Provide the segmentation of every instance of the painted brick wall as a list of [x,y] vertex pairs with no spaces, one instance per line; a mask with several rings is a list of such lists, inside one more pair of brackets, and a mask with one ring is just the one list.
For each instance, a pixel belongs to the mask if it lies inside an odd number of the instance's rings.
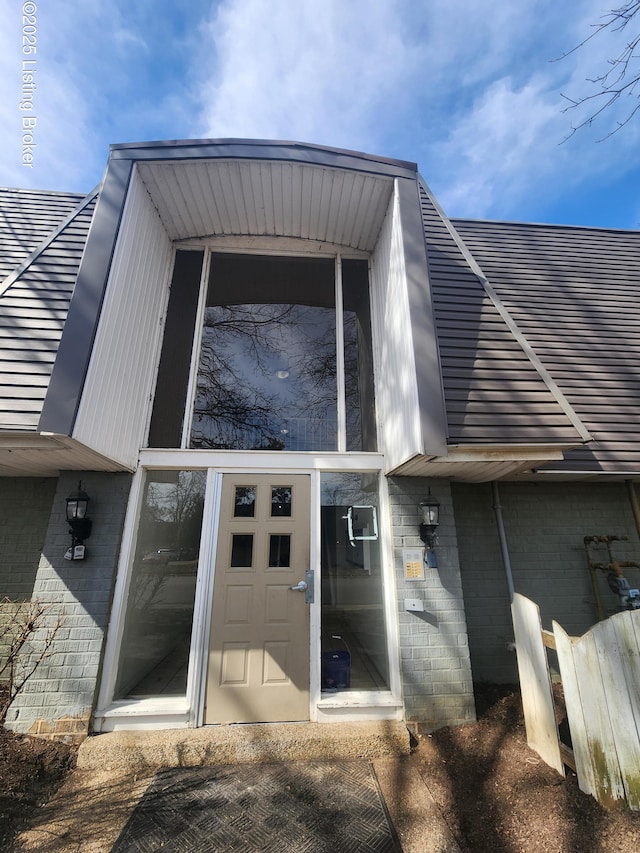
[[[100,668],[104,635],[107,624],[125,511],[131,480],[129,474],[116,474],[65,472],[59,478],[32,595],[48,607],[47,623],[34,639],[33,654],[39,655],[44,641],[59,617],[61,622],[47,656],[8,711],[7,726],[17,731],[79,739],[87,733]],[[92,533],[86,544],[88,557],[82,561],[66,561],[63,556],[70,543],[66,518],[66,496],[75,490],[80,476],[84,488],[90,496],[89,516],[94,520]]]
[[[442,726],[472,721],[475,716],[467,634],[450,486],[445,481],[430,481],[413,478],[389,478],[389,491],[392,513],[394,558],[398,598],[401,668],[406,719],[412,730],[427,732]],[[421,519],[418,509],[419,502],[427,495],[430,486],[432,494],[441,502],[438,535],[439,543],[436,547],[438,569],[426,569],[425,581],[409,581],[404,578],[402,548],[423,547],[417,532]],[[424,613],[407,612],[404,607],[404,598],[420,598],[424,603]]]
[[32,478],[0,478],[0,667],[4,667],[8,660],[9,651],[12,642],[24,623],[29,607],[56,486],[56,479]]
[[[539,604],[544,627],[549,628],[554,618],[571,634],[580,635],[597,621],[595,602],[582,539],[591,535],[627,535],[630,541],[617,543],[613,552],[619,559],[640,561],[640,545],[624,483],[499,483],[503,518],[511,560],[515,589]],[[506,649],[513,638],[507,587],[501,555],[490,484],[453,484],[452,489],[473,674],[476,681],[517,682],[516,654]],[[604,574],[599,572],[598,583],[602,600],[611,615],[617,608],[617,598],[609,591]],[[632,585],[640,586],[640,570],[628,569],[628,577]],[[607,562],[606,551],[602,551],[601,561]]]
[[9,598],[14,601],[28,601],[31,597],[56,487],[56,479],[32,478],[0,478],[0,596]]

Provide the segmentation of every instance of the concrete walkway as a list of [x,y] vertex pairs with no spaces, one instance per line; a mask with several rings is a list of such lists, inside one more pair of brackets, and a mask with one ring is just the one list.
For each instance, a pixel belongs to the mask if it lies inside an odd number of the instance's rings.
[[44,853],[109,853],[157,770],[167,767],[185,767],[255,762],[257,774],[261,763],[364,759],[371,761],[391,818],[405,853],[459,853],[459,849],[443,821],[439,810],[426,785],[411,762],[408,731],[401,723],[301,724],[209,727],[201,729],[154,732],[123,732],[106,734],[87,739],[80,748],[77,768],[52,800],[41,809],[31,827],[20,835],[14,847],[15,852],[40,851]]

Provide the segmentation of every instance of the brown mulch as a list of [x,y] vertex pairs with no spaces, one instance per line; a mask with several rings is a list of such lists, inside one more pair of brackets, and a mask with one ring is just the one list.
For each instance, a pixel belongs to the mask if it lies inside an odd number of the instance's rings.
[[[520,695],[517,688],[493,685],[476,685],[476,704],[478,720],[475,724],[441,729],[428,736],[421,736],[413,758],[463,853],[597,853],[640,853],[640,812],[632,812],[622,806],[610,812],[579,790],[575,774],[568,770],[565,779],[542,761],[527,745]],[[562,694],[558,688],[556,695],[558,718],[563,717]]]
[[[562,778],[527,747],[520,698],[517,688],[491,685],[476,685],[477,723],[441,729],[428,736],[421,736],[411,759],[433,795],[450,830],[464,853],[620,853],[640,853],[640,814],[621,807],[610,812],[579,790],[575,775],[569,771],[566,778]],[[62,743],[7,732],[0,729],[0,850],[10,850],[12,840],[38,808],[52,796],[75,763],[75,749]]]
[[0,728],[0,851],[10,850],[11,841],[28,821],[31,815],[52,796],[74,765],[77,748],[62,743],[10,732]]

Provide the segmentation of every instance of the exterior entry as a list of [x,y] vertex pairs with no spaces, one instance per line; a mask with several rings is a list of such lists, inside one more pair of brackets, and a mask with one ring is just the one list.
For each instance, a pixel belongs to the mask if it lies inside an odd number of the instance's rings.
[[[0,293],[10,353],[0,464],[17,521],[15,543],[27,527],[19,508],[37,491],[14,479],[58,478],[28,540],[45,542],[28,561],[34,599],[50,603],[67,621],[31,689],[19,696],[6,723],[20,731],[95,732],[265,721],[348,722],[404,719],[418,730],[473,718],[473,696],[450,479],[479,482],[529,471],[582,440],[503,316],[452,225],[440,211],[413,163],[304,144],[263,140],[187,140],[112,146],[103,184],[88,196],[0,191],[9,254]],[[67,561],[66,498],[79,481],[91,497],[92,531],[84,560]],[[437,570],[410,575],[420,540],[420,503],[431,493],[441,504]],[[553,418],[531,447],[501,425],[541,422],[521,413],[521,383],[531,387]],[[23,565],[4,549],[11,584]],[[6,223],[28,223],[15,233]]]
[[308,475],[245,475],[224,475],[215,569],[205,713],[205,723],[269,722],[309,720],[309,606],[303,583],[310,564],[310,479]]

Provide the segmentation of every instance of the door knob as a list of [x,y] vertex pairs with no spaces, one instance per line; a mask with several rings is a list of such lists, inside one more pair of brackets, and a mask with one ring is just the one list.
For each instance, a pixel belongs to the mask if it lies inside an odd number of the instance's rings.
[[303,592],[307,590],[307,586],[308,586],[306,582],[301,580],[295,586],[291,586],[290,589],[294,591],[298,591]]

